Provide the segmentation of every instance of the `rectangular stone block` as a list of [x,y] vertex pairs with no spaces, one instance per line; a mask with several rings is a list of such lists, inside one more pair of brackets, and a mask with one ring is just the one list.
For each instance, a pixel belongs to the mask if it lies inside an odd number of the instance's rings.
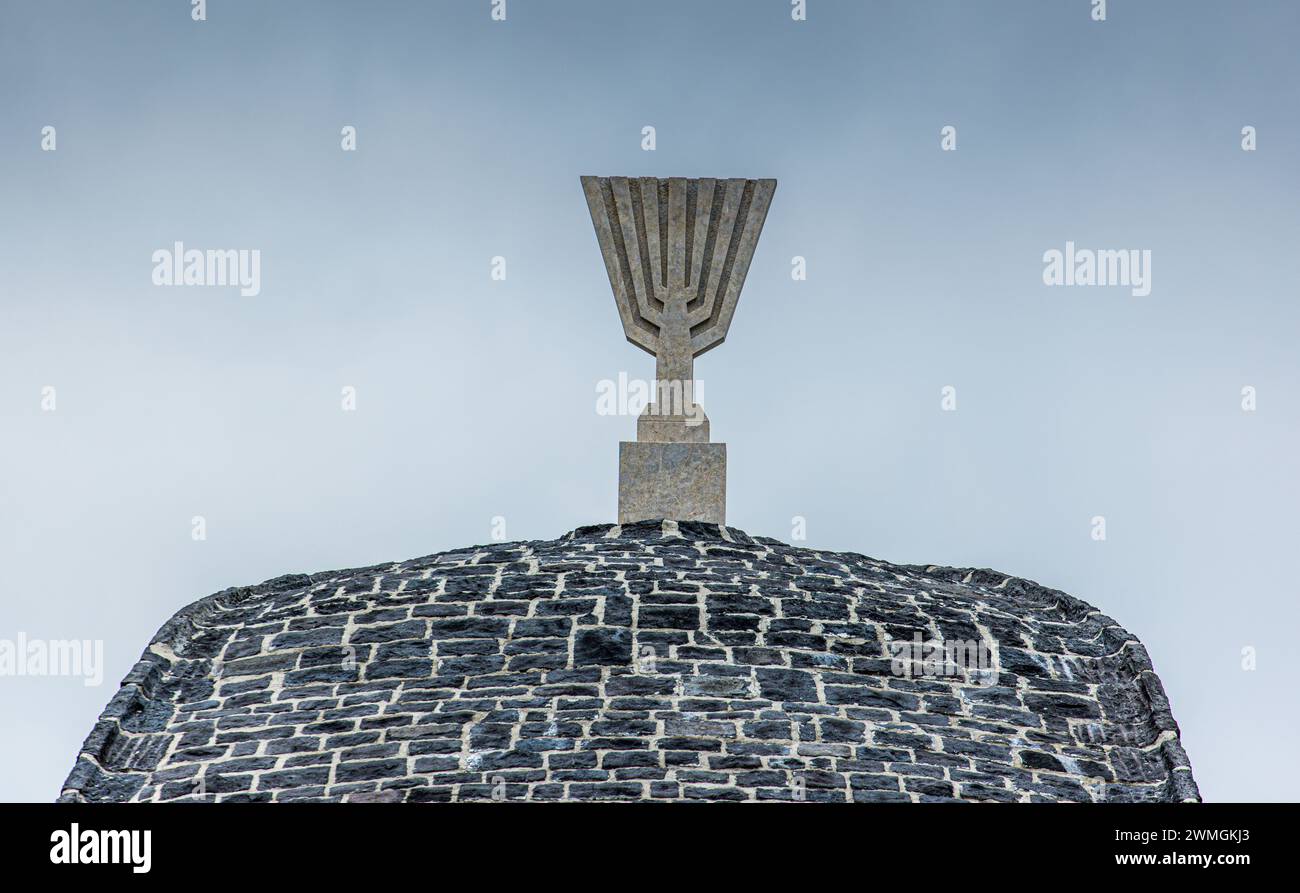
[[619,463],[619,524],[662,518],[724,524],[726,493],[726,445],[722,443],[620,442]]
[[695,442],[708,443],[710,439],[710,425],[707,416],[698,405],[694,416],[676,415],[660,415],[653,404],[637,418],[637,442]]

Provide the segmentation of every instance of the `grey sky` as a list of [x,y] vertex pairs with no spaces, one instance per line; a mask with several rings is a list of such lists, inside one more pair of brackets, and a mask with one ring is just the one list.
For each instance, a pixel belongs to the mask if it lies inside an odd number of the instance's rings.
[[[788,2],[510,2],[507,22],[491,22],[488,3],[209,2],[207,22],[191,22],[188,2],[0,2],[0,638],[103,639],[106,682],[0,677],[0,799],[52,800],[95,718],[153,633],[179,607],[216,590],[291,572],[366,565],[486,541],[499,514],[511,539],[546,538],[615,516],[617,440],[634,437],[634,419],[594,413],[598,380],[653,375],[653,359],[625,342],[578,181],[579,174],[776,177],[780,182],[727,343],[696,362],[715,439],[729,443],[729,522],[751,533],[790,539],[792,516],[807,518],[808,545],[906,562],[988,566],[1070,592],[1110,614],[1144,641],[1166,686],[1206,800],[1300,800],[1300,782],[1277,765],[1297,753],[1294,545],[1300,535],[1300,313],[1296,264],[1300,5],[1111,1],[1107,22],[1091,22],[1088,0],[982,3],[809,1],[808,22],[791,22]],[[260,249],[262,290],[153,287],[151,253],[178,241],[192,247]],[[1151,250],[1153,290],[1045,287],[1041,255],[1070,239],[1082,247]],[[340,151],[342,126],[358,127],[358,151]],[[942,126],[957,127],[957,152],[939,150]],[[1258,152],[1241,151],[1244,125],[1258,128]],[[790,279],[792,256],[807,257],[808,281]],[[357,411],[340,411],[341,387],[357,388]],[[57,127],[57,151],[40,151],[43,126]],[[494,255],[507,258],[507,281],[489,279]],[[958,410],[940,410],[942,387],[956,387]],[[1256,387],[1258,410],[1242,412],[1241,388]],[[57,411],[41,411],[42,387],[56,387]],[[207,541],[191,540],[192,516],[206,518]],[[657,150],[641,151],[644,125],[657,128]],[[1090,537],[1094,515],[1106,516],[1107,540]],[[1245,646],[1257,649],[1258,669],[1241,670]]]

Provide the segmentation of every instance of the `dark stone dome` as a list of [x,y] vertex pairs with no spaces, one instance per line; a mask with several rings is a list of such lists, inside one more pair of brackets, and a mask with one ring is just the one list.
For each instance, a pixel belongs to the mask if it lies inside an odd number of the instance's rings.
[[[227,589],[184,608],[161,629],[84,744],[60,798],[73,801],[260,800],[810,800],[1186,801],[1200,799],[1167,699],[1142,645],[1108,616],[1063,593],[988,570],[893,565],[860,555],[799,548],[718,525],[669,521],[583,527],[557,540],[491,544],[368,568],[280,577],[257,586]],[[954,643],[979,643],[989,662],[927,659]],[[943,643],[938,651],[906,650],[920,643]]]

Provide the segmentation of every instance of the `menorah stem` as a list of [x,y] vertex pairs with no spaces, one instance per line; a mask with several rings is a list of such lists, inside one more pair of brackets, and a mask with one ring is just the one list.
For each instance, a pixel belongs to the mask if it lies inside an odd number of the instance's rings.
[[646,406],[637,423],[637,441],[647,443],[707,443],[709,439],[708,421],[703,410],[695,401],[696,385],[693,376],[693,354],[684,298],[674,298],[667,301],[661,317],[656,354],[656,377],[650,404]]
[[[659,389],[665,390],[670,387],[675,390],[680,382],[683,389],[693,389],[693,360],[689,357],[684,359],[678,356],[666,356],[661,354],[656,357],[656,379]],[[680,414],[689,409],[689,405],[683,406],[674,405],[671,410],[673,414]],[[657,401],[659,391],[655,394]]]
[[666,406],[659,406],[659,414],[675,416],[689,414],[694,401],[693,354],[691,349],[689,325],[686,318],[684,300],[673,300],[665,308],[659,334],[659,343],[656,355],[656,385],[655,402],[661,402],[665,396],[676,396],[679,400]]

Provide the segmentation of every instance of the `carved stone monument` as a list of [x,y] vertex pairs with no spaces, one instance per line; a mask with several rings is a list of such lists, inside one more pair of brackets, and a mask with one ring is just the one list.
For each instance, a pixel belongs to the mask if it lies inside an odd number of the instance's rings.
[[619,443],[619,524],[660,518],[725,523],[726,483],[726,444],[709,442],[709,420],[694,399],[693,359],[724,341],[776,186],[776,180],[599,177],[587,176],[581,179],[627,340],[657,357],[654,397],[637,420],[637,441]]

